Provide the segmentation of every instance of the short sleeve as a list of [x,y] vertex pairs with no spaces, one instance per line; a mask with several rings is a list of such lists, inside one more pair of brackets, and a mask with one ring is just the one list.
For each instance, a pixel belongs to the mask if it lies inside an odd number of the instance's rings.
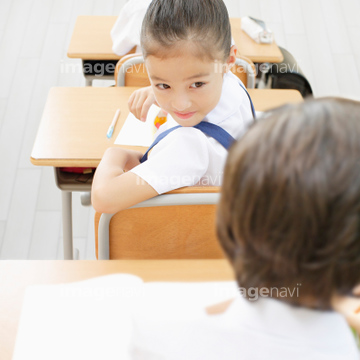
[[147,182],[151,186],[160,194],[185,186],[191,186],[197,184],[207,171],[209,164],[209,153],[207,144],[208,140],[206,136],[199,130],[191,127],[183,127],[175,130],[169,134],[156,145],[152,150],[147,161],[135,167],[131,171]]

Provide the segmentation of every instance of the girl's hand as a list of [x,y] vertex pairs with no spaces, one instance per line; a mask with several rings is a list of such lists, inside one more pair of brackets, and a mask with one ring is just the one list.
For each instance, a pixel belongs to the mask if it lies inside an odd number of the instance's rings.
[[123,171],[128,171],[140,164],[140,160],[143,155],[141,152],[133,150],[129,150],[118,147],[109,147],[105,152],[102,160],[98,168],[102,168],[104,163],[108,164],[107,165],[107,170],[111,170],[114,171],[114,175],[119,175],[123,173]]
[[128,106],[131,113],[137,118],[144,122],[145,122],[148,111],[152,104],[156,104],[157,105],[155,97],[151,85],[140,89],[133,92],[128,101]]

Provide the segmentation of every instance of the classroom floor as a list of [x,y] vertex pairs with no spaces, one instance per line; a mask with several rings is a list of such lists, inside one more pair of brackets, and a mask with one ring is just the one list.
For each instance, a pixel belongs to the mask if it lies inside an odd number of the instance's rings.
[[[126,0],[0,0],[0,259],[62,259],[61,200],[60,191],[56,188],[52,168],[35,167],[29,162],[30,154],[49,89],[54,86],[84,86],[85,82],[81,72],[80,60],[67,59],[66,53],[77,15],[117,15]],[[265,20],[270,29],[274,31],[277,43],[292,52],[311,84],[316,97],[327,96],[341,96],[360,100],[360,43],[358,39],[359,30],[360,0],[225,0],[231,17],[251,16]],[[80,252],[80,259],[94,259],[93,208],[80,205],[80,194],[73,195],[74,218],[74,245]],[[76,73],[65,73],[66,64],[78,65]],[[111,82],[95,81],[93,86],[110,86]]]

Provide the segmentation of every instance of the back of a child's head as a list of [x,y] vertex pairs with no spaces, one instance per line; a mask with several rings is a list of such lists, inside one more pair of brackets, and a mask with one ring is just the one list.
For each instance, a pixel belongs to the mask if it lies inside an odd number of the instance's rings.
[[267,118],[254,125],[243,138],[231,147],[226,165],[221,199],[218,210],[217,226],[219,238],[224,250],[233,266],[240,286],[246,289],[259,288],[297,289],[294,296],[285,295],[282,300],[295,304],[322,309],[328,309],[333,295],[350,293],[353,287],[360,282],[360,102],[342,99],[320,99],[307,101],[302,104],[284,107],[275,111]]
[[181,52],[181,46],[185,44],[189,49],[189,40],[193,47],[194,55],[213,60],[225,60],[229,56],[231,45],[231,31],[228,13],[225,5],[222,0],[153,0],[150,5],[143,20],[141,35],[141,44],[144,57],[152,55],[163,58],[167,56],[175,56]]

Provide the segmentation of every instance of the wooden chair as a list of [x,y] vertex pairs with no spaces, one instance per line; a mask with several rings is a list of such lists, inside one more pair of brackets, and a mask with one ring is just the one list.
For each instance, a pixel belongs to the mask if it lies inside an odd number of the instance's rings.
[[[115,214],[95,214],[96,254],[99,259],[215,259],[224,257],[215,233],[215,209],[219,196],[219,187],[189,187],[172,191],[166,194],[161,195]],[[146,86],[150,85],[143,58],[141,54],[129,54],[120,59],[115,69],[115,80],[117,86]],[[251,61],[245,58],[238,58],[234,67],[233,71],[243,82],[245,86],[255,87],[255,66]]]
[[122,57],[118,62],[116,66],[114,75],[115,79],[116,86],[131,86],[144,87],[150,85],[150,81],[144,64],[144,60],[142,55],[138,53],[133,54],[129,54]]
[[251,89],[255,88],[256,73],[256,69],[254,63],[248,58],[244,56],[237,56],[235,64],[232,68],[231,70],[243,83],[246,88]]
[[[115,78],[116,86],[149,86],[150,84],[146,69],[144,65],[144,60],[141,54],[130,54],[121,58],[116,65],[115,74]],[[255,88],[255,84],[256,72],[254,63],[249,59],[243,56],[238,56],[235,65],[231,70],[243,83],[246,88]]]
[[153,198],[143,202],[133,207],[114,214],[95,214],[96,254],[99,259],[217,259],[225,257],[217,240],[215,228],[215,212],[219,197],[219,188],[210,186],[198,187],[194,186],[182,188]]

